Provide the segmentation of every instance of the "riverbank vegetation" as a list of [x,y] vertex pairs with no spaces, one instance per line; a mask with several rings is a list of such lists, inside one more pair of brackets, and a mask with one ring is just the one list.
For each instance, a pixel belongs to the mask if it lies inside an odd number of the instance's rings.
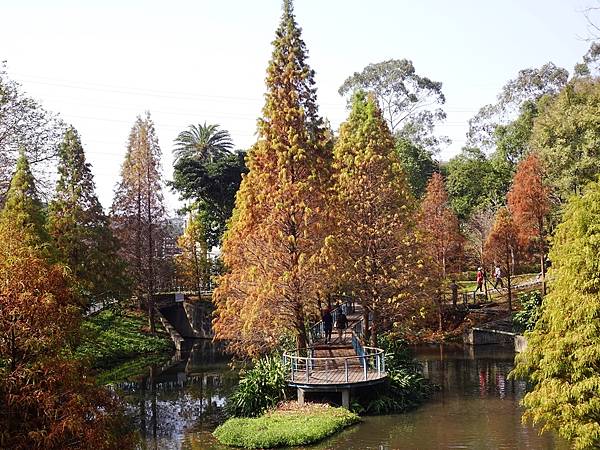
[[214,435],[220,443],[232,446],[254,449],[308,445],[319,441],[341,430],[359,422],[359,416],[343,408],[336,408],[325,405],[312,404],[301,406],[294,404],[284,404],[277,408],[269,411],[257,418],[231,418],[221,425],[214,431]]
[[171,351],[173,347],[171,340],[165,332],[152,334],[145,330],[147,323],[144,315],[138,311],[132,311],[115,307],[100,312],[85,319],[82,324],[82,337],[81,342],[76,351],[77,356],[88,361],[93,368],[101,370],[109,368],[126,361],[141,356],[160,356]]
[[[0,393],[0,448],[128,448],[135,441],[121,420],[123,409],[110,392],[95,385],[90,364],[100,369],[140,354],[158,355],[172,347],[156,325],[156,294],[184,287],[200,293],[218,283],[213,298],[216,308],[214,331],[237,355],[256,358],[280,349],[281,335],[291,335],[298,350],[310,345],[310,328],[339,298],[351,298],[362,308],[362,344],[384,347],[388,353],[389,382],[372,401],[359,403],[366,413],[401,412],[422,402],[431,390],[400,346],[403,338],[439,340],[455,337],[478,320],[508,319],[516,306],[515,323],[528,331],[529,350],[519,357],[515,375],[530,380],[533,389],[525,398],[526,416],[565,436],[581,449],[600,446],[598,326],[598,279],[600,135],[600,47],[596,41],[572,73],[552,63],[519,71],[469,122],[467,141],[460,153],[444,163],[437,156],[447,139],[435,131],[445,118],[443,84],[420,73],[409,59],[392,59],[374,63],[348,77],[338,91],[348,99],[349,113],[336,135],[319,112],[315,76],[290,0],[285,0],[267,71],[265,103],[258,125],[256,144],[246,151],[236,151],[227,131],[215,124],[193,125],[176,137],[173,187],[191,215],[186,228],[166,216],[161,163],[162,151],[150,113],[138,117],[132,125],[110,212],[105,212],[96,195],[93,174],[78,132],[26,96],[0,65]],[[246,373],[229,404],[233,415],[261,415],[286,397],[284,368],[274,358],[261,360]],[[317,437],[355,420],[342,415],[325,430],[312,420],[300,438],[282,434],[287,428],[278,424],[271,441],[289,444]],[[301,420],[290,412],[272,411],[248,424],[247,429],[283,418]],[[115,308],[85,317],[99,305],[135,300],[138,313]],[[479,314],[459,303],[460,285],[469,291],[466,300],[482,309],[493,300],[490,314]],[[209,249],[222,246],[222,259],[209,261]],[[120,376],[121,366],[100,381]],[[460,277],[479,277],[473,286]],[[539,290],[525,298],[514,294]],[[517,283],[526,272],[530,283]],[[233,436],[234,425],[221,433]]]

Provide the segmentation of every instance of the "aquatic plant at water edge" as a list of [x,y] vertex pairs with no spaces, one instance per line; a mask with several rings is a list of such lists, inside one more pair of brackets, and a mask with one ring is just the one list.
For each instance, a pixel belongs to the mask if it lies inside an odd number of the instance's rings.
[[238,387],[228,400],[226,407],[229,414],[238,417],[251,417],[259,415],[269,408],[274,406],[287,398],[287,392],[286,371],[282,361],[278,356],[267,356],[260,359],[254,360],[254,367],[242,374]]

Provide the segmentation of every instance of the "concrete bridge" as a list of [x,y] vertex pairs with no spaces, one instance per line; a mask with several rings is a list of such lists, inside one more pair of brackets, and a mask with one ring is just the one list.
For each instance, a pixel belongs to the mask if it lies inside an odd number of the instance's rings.
[[205,297],[198,298],[198,296],[184,293],[170,293],[166,294],[157,294],[154,296],[156,316],[169,333],[174,343],[177,350],[181,350],[184,339],[212,339],[214,335],[212,328],[212,316],[214,309],[213,303]]
[[288,371],[288,385],[297,388],[299,404],[304,404],[306,393],[317,392],[328,392],[341,393],[341,403],[345,408],[349,408],[351,392],[356,389],[375,385],[384,382],[387,377],[385,366],[385,353],[382,349],[370,347],[364,345],[362,308],[352,302],[348,301],[332,311],[334,318],[343,310],[348,319],[349,325],[340,337],[336,336],[330,343],[325,343],[323,322],[319,322],[311,328],[311,346],[306,349],[285,352],[283,357],[285,365]]

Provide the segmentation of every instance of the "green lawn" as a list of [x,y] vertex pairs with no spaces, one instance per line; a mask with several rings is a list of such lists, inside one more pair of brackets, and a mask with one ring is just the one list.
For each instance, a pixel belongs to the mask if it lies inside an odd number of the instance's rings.
[[319,441],[359,421],[359,416],[343,408],[336,408],[325,405],[318,405],[312,404],[301,407],[289,405],[285,408],[268,412],[257,418],[232,418],[228,420],[214,431],[214,435],[221,444],[252,449],[304,445]]
[[121,311],[111,309],[107,309],[84,320],[82,327],[82,341],[76,352],[77,357],[88,359],[93,366],[97,368],[115,367],[116,363],[140,356],[146,356],[162,354],[171,350],[172,344],[166,333],[152,335],[144,331],[147,321],[143,314],[125,310]]

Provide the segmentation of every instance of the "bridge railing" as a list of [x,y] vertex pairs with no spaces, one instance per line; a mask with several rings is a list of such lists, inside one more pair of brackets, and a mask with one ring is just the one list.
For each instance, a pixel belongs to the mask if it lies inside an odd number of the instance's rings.
[[[379,380],[387,376],[385,368],[385,351],[378,348],[362,346],[363,354],[354,356],[322,357],[314,357],[315,350],[311,348],[286,352],[283,356],[283,361],[288,373],[288,381],[299,384],[314,384],[318,385],[359,383]],[[308,356],[302,356],[303,352]]]
[[[333,319],[333,323],[335,324],[338,315],[342,310],[346,315],[354,311],[354,299],[348,298],[342,303],[338,306],[330,311]],[[312,343],[316,342],[324,338],[324,324],[322,320],[309,327],[309,336]]]

